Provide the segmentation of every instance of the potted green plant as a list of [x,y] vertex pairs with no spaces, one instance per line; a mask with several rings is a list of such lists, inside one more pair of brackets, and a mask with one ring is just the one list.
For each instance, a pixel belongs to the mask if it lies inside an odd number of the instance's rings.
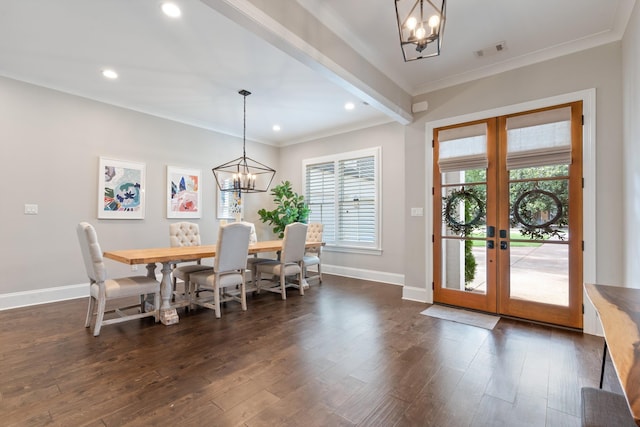
[[268,211],[264,208],[259,210],[258,214],[263,222],[273,226],[273,232],[280,238],[284,238],[284,230],[287,225],[294,222],[300,222],[305,223],[308,221],[309,209],[304,200],[304,196],[298,194],[294,192],[289,181],[285,181],[280,184],[272,188],[271,193],[274,197],[275,209]]

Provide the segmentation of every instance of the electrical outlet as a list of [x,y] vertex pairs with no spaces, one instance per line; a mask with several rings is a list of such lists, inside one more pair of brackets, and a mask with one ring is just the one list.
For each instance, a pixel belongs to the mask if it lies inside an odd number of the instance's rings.
[[131,271],[136,272],[134,271],[138,271],[138,265],[131,265]]
[[37,215],[38,213],[38,205],[36,204],[25,204],[24,207],[24,214],[27,215]]

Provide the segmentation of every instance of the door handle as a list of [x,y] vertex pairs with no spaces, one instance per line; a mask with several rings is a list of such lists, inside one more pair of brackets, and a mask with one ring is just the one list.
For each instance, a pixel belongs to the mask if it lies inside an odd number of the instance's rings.
[[500,249],[502,250],[506,250],[508,247],[508,245],[506,241],[501,241],[500,244]]
[[487,240],[487,245],[486,243],[487,249],[494,249],[494,241],[492,240]]

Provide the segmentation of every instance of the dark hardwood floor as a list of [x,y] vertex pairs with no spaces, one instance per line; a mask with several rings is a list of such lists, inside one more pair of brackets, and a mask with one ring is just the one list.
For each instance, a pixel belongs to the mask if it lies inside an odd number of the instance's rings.
[[[579,426],[580,387],[598,385],[603,339],[555,328],[501,318],[493,331],[420,315],[427,305],[401,300],[401,287],[326,275],[324,285],[313,285],[303,297],[291,289],[285,302],[276,294],[266,293],[248,298],[248,311],[243,313],[237,303],[228,303],[217,320],[211,310],[180,311],[180,324],[165,327],[148,318],[104,327],[99,338],[83,327],[87,300],[76,300],[0,312],[0,426],[115,426],[128,425],[235,426]],[[617,390],[617,380],[609,364],[604,388]]]

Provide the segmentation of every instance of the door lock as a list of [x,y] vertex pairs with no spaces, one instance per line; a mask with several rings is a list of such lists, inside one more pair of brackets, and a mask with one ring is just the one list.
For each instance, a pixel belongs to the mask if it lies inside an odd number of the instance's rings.
[[486,243],[487,249],[494,249],[494,241],[492,240],[487,240],[487,245]]
[[501,241],[500,244],[500,249],[502,250],[506,250],[508,247],[508,243],[505,241]]

